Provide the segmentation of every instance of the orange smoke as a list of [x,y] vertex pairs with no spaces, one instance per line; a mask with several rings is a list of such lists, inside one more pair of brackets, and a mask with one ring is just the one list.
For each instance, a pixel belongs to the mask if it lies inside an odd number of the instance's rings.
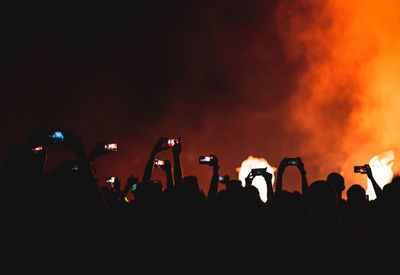
[[347,185],[360,182],[352,182],[352,166],[368,162],[370,156],[389,149],[399,152],[400,130],[400,76],[400,2],[385,0],[381,1],[365,0],[299,1],[282,1],[277,12],[277,20],[280,34],[289,62],[301,62],[303,70],[299,71],[297,90],[289,100],[287,106],[291,113],[287,126],[298,130],[306,136],[306,140],[298,150],[305,156],[315,172],[311,177],[324,178],[331,171],[344,171],[345,178],[350,181]]

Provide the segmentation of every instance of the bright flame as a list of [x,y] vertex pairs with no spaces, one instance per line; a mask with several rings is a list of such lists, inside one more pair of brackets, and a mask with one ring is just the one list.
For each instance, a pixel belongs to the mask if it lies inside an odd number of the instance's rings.
[[[392,181],[393,177],[393,170],[392,172],[393,161],[395,156],[393,151],[389,150],[373,157],[370,161],[369,165],[370,165],[374,179],[381,188]],[[366,193],[368,195],[370,200],[376,199],[376,195],[374,191],[371,183],[368,178],[368,187]]]
[[[271,166],[266,159],[262,158],[257,158],[250,155],[247,159],[242,162],[241,167],[236,169],[239,173],[238,178],[242,181],[242,185],[245,186],[245,179],[251,171],[251,169],[258,168],[263,168],[267,167],[267,172],[272,173],[272,182],[274,185],[275,179],[275,174],[276,168]],[[252,185],[256,187],[259,191],[261,200],[265,203],[267,200],[267,191],[266,184],[264,178],[260,176],[256,176],[253,180]]]

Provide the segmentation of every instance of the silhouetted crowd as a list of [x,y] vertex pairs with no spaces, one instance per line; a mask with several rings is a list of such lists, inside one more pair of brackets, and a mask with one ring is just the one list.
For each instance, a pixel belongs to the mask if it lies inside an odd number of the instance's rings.
[[[305,167],[300,158],[293,159],[283,158],[277,172],[275,187],[271,183],[272,176],[264,169],[255,169],[247,176],[245,186],[238,180],[230,180],[228,176],[220,177],[217,156],[211,155],[208,164],[213,173],[206,195],[200,188],[196,176],[182,176],[180,156],[183,145],[180,139],[170,145],[167,138],[160,138],[152,150],[142,178],[130,177],[122,190],[120,178],[110,178],[105,185],[96,177],[95,159],[102,155],[112,153],[105,143],[99,143],[88,155],[77,136],[68,131],[54,132],[38,129],[29,136],[24,144],[10,147],[7,160],[1,168],[3,246],[13,255],[25,259],[35,256],[41,258],[41,250],[48,257],[57,258],[61,251],[70,257],[94,255],[98,259],[119,259],[121,265],[143,265],[143,259],[151,260],[146,268],[166,268],[178,263],[190,266],[186,271],[190,273],[199,270],[203,266],[216,267],[247,265],[265,270],[322,271],[343,270],[349,267],[367,271],[370,266],[379,267],[387,260],[385,253],[396,253],[399,233],[400,187],[399,176],[381,189],[374,179],[371,169],[367,166],[366,174],[371,179],[377,198],[370,202],[366,197],[365,190],[359,185],[354,185],[347,189],[347,201],[341,196],[345,189],[344,178],[334,171],[325,178],[308,184]],[[47,154],[55,143],[72,151],[77,159],[73,161],[65,161],[51,173],[44,173]],[[296,166],[301,174],[302,192],[288,192],[281,186],[286,166]],[[159,166],[165,171],[166,183],[150,179],[158,153],[164,150],[172,150],[172,161],[165,160]],[[251,184],[256,176],[264,177],[267,187],[267,202],[261,201],[258,189]],[[126,199],[129,192],[133,194],[134,200]]]

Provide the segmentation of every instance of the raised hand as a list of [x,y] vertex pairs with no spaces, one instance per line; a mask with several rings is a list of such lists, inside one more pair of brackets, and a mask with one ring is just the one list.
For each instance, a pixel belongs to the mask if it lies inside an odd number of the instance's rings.
[[166,137],[160,137],[153,148],[148,161],[146,165],[142,179],[143,182],[147,182],[150,180],[152,172],[154,161],[156,157],[157,153],[158,153],[164,150],[169,149],[163,146],[165,143],[167,139]]
[[371,182],[372,185],[377,198],[381,197],[382,191],[381,187],[379,186],[373,176],[371,166],[370,168],[369,164],[365,164],[364,166],[366,169],[366,173]]
[[209,165],[213,167],[213,172],[212,176],[208,193],[207,198],[211,201],[215,199],[217,193],[219,180],[219,173],[218,175],[219,169],[218,160],[217,156],[213,155],[209,155],[212,157],[212,160]]
[[170,149],[169,148],[164,146],[167,140],[167,138],[165,137],[160,137],[155,145],[153,149],[153,151],[156,155],[159,152],[166,150]]
[[295,158],[297,159],[296,166],[299,170],[301,174],[306,174],[306,172],[304,168],[304,164],[301,159],[300,157]]
[[176,143],[172,148],[174,165],[174,173],[173,178],[174,176],[175,185],[180,185],[182,182],[183,177],[182,174],[182,170],[181,165],[180,156],[182,149],[182,142],[178,142],[180,143]]
[[211,154],[210,156],[212,157],[212,161],[210,162],[210,166],[214,167],[214,168],[218,169],[220,168],[218,164],[218,157],[215,155]]
[[272,182],[272,174],[267,172],[267,170],[266,168],[262,176],[264,177],[266,183],[267,189],[267,201],[271,201],[274,195],[273,191]]
[[110,151],[106,150],[105,149],[105,145],[108,143],[103,142],[99,142],[93,149],[88,156],[90,161],[94,161],[94,160],[97,156],[106,155],[110,153]]
[[278,168],[277,172],[278,176],[280,174],[281,176],[284,172],[287,166],[289,166],[288,159],[287,157],[284,157],[280,163],[279,167]]
[[299,170],[302,177],[302,193],[303,195],[307,195],[308,191],[308,183],[306,175],[306,170],[305,172],[304,164],[299,156],[298,158],[297,156],[297,163],[296,165]]
[[252,185],[252,182],[254,178],[254,176],[251,170],[250,172],[246,178],[245,179],[245,186],[248,187]]

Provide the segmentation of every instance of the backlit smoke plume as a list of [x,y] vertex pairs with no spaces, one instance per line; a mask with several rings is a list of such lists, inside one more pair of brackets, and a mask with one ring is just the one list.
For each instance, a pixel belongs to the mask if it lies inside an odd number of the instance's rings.
[[[400,2],[385,0],[379,2],[370,0],[340,1],[298,1],[282,1],[277,11],[277,22],[287,57],[290,62],[304,62],[304,67],[299,76],[296,91],[292,95],[287,105],[290,112],[290,120],[287,126],[299,130],[304,136],[299,149],[308,159],[309,164],[315,172],[314,177],[325,177],[332,170],[343,171],[346,179],[352,181],[352,166],[366,164],[372,156],[392,148],[397,155],[399,151],[400,132],[399,128],[400,122],[400,27]],[[394,169],[398,169],[395,162]]]

